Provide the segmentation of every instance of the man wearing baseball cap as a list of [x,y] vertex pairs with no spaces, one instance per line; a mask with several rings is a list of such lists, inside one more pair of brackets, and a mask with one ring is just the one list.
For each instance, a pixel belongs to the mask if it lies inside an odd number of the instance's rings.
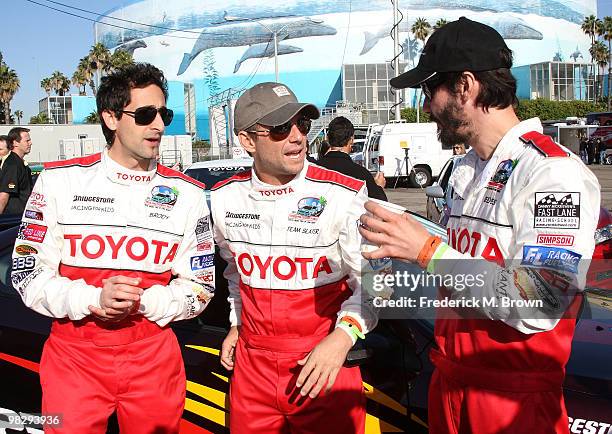
[[[391,80],[393,86],[399,88],[421,88],[425,96],[424,109],[437,124],[441,142],[467,144],[472,148],[457,165],[448,184],[454,189],[446,241],[433,237],[409,215],[399,216],[369,202],[366,207],[375,217],[362,216],[362,235],[381,248],[364,256],[368,258],[393,257],[414,262],[430,273],[446,277],[438,295],[441,299],[459,303],[457,308],[438,309],[434,332],[436,345],[429,353],[435,369],[429,388],[429,433],[502,433],[568,432],[568,420],[563,399],[562,387],[579,305],[589,263],[594,247],[594,235],[600,203],[600,188],[596,178],[575,155],[543,134],[539,118],[519,121],[513,108],[517,105],[515,78],[511,75],[512,54],[499,34],[492,28],[462,17],[437,30],[426,43],[417,67]],[[469,276],[480,277],[481,281],[463,286],[451,282],[466,282]],[[469,299],[480,301],[477,305],[462,304]]]
[[305,432],[362,433],[365,428],[365,400],[359,367],[343,367],[350,348],[377,324],[377,316],[367,295],[361,295],[361,239],[356,222],[363,212],[367,194],[364,182],[318,166],[305,160],[310,120],[319,118],[319,111],[314,105],[300,102],[286,85],[278,83],[261,83],[247,90],[237,101],[234,112],[234,129],[243,148],[254,157],[253,169],[219,183],[212,188],[211,203],[215,235],[222,257],[229,263],[224,274],[229,283],[230,320],[231,328],[221,348],[221,364],[233,372],[230,393],[230,431],[234,434],[263,432],[270,433]]

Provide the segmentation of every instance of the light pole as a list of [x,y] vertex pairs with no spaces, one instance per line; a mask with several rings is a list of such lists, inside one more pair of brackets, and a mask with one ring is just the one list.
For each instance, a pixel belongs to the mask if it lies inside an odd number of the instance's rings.
[[279,83],[278,51],[278,33],[285,29],[289,24],[286,25],[276,30],[271,29],[269,26],[256,19],[243,17],[233,16],[227,16],[227,14],[224,18],[225,21],[247,21],[254,22],[260,25],[270,32],[273,36],[274,51],[275,73],[275,82]]

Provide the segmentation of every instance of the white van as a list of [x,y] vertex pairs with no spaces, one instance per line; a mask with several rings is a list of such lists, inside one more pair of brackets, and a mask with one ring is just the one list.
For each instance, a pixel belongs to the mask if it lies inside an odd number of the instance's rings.
[[426,187],[432,183],[434,174],[438,174],[443,166],[452,155],[452,149],[450,145],[444,147],[437,138],[437,127],[435,123],[417,123],[395,122],[379,126],[373,127],[364,152],[364,160],[367,169],[373,172],[383,172],[389,183],[389,179],[408,178],[414,186]]

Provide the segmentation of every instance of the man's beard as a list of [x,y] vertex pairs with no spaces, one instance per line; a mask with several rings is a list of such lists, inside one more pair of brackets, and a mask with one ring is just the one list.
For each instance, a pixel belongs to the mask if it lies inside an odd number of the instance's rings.
[[[436,116],[430,113],[430,120],[436,123],[438,128],[437,135],[441,143],[448,145],[452,145],[460,143],[470,143],[474,137],[474,133],[468,128],[471,124],[463,115],[461,108],[455,99],[451,98],[441,112]],[[462,132],[458,131],[461,129],[465,130]]]

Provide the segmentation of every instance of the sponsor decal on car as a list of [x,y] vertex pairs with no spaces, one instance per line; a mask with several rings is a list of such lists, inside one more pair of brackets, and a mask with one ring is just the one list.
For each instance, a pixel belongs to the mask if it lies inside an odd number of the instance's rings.
[[190,258],[191,269],[192,271],[201,270],[212,267],[214,263],[214,254],[209,254],[207,255],[202,255],[194,256]]
[[297,204],[297,210],[289,214],[289,221],[298,221],[310,223],[315,223],[324,210],[327,203],[327,200],[322,196],[318,198],[312,197],[305,197],[299,200]]
[[537,241],[538,244],[548,245],[555,246],[572,246],[574,243],[574,235],[554,234],[538,234]]
[[612,424],[610,423],[596,421],[585,419],[568,417],[569,427],[570,433],[575,434],[609,434],[612,430]]
[[582,255],[566,249],[551,247],[535,246],[525,245],[523,248],[523,258],[521,264],[534,267],[545,267],[557,270],[578,273],[578,265]]
[[580,225],[580,192],[535,192],[534,227],[537,228],[574,229],[579,229]]
[[174,187],[170,187],[162,185],[154,186],[149,197],[145,201],[145,206],[160,209],[171,211],[177,200],[179,195],[179,191]]
[[42,221],[43,219],[43,214],[42,212],[28,209],[26,209],[24,213],[24,217],[27,218],[35,220]]
[[38,254],[38,250],[36,249],[32,246],[24,244],[20,244],[15,247],[15,251],[18,255],[25,256]]
[[47,226],[40,225],[31,223],[22,222],[17,236],[17,239],[25,240],[40,243],[43,241],[47,231]]

